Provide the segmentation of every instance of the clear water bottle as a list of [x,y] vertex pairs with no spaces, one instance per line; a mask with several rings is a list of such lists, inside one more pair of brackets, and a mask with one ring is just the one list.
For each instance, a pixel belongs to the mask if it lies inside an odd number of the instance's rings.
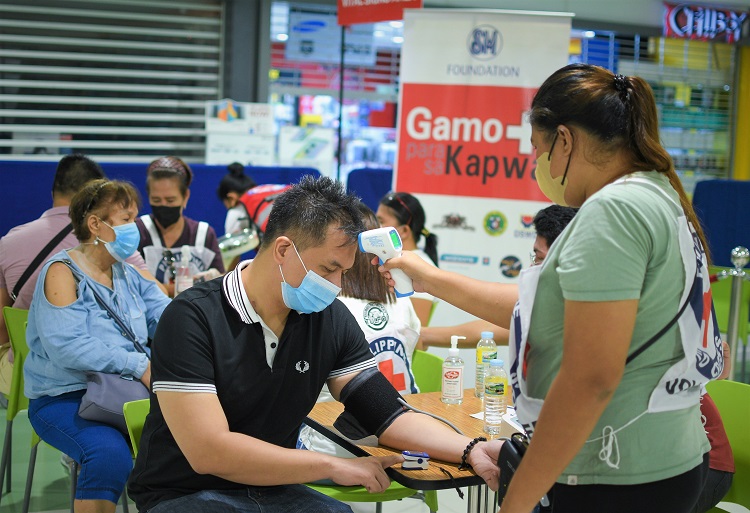
[[463,399],[463,393],[464,389],[463,382],[464,361],[460,358],[457,344],[459,339],[466,339],[455,335],[451,337],[451,347],[448,352],[448,356],[444,361],[442,367],[441,402],[448,404],[461,404]]
[[503,366],[504,362],[500,359],[493,359],[490,363],[489,370],[485,378],[484,409],[484,431],[491,436],[495,436],[500,434],[502,421],[502,417],[506,410],[506,390],[508,387],[508,378]]
[[494,340],[494,333],[490,331],[485,331],[481,333],[481,338],[478,343],[476,349],[476,367],[475,390],[475,396],[481,398],[484,394],[484,379],[489,367],[489,362],[493,359],[497,358],[497,346]]
[[181,251],[181,257],[176,267],[175,288],[175,296],[194,285],[193,284],[193,280],[192,271],[190,267],[191,255],[190,245],[183,245]]

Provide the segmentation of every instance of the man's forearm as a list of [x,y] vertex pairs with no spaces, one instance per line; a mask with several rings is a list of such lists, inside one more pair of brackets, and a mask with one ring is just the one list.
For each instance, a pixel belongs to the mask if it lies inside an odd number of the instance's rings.
[[426,415],[411,412],[407,412],[397,418],[379,437],[379,443],[400,450],[415,450],[427,452],[433,458],[451,462],[460,462],[464,450],[471,439],[457,433],[451,428],[441,422]]
[[283,448],[239,433],[227,432],[206,444],[206,450],[192,455],[189,460],[195,471],[201,474],[211,474],[230,481],[255,486],[269,486],[310,482],[332,477],[332,457],[310,451]]

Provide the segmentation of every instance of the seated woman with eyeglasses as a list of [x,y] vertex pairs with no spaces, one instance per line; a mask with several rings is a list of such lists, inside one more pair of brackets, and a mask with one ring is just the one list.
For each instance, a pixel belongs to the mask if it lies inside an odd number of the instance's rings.
[[141,238],[138,250],[142,253],[148,267],[157,280],[165,284],[170,295],[174,295],[174,268],[181,258],[181,247],[190,245],[191,255],[190,267],[193,278],[214,279],[225,272],[215,231],[205,222],[199,222],[182,215],[190,197],[189,189],[193,176],[192,170],[185,162],[173,155],[154,160],[148,167],[146,185],[152,213],[135,219]]
[[[380,201],[376,214],[377,219],[381,226],[390,226],[396,228],[401,238],[404,249],[412,251],[430,264],[438,266],[437,236],[427,229],[425,212],[418,199],[409,193],[401,192],[391,192],[384,196]],[[432,310],[438,299],[428,293],[416,292],[410,297],[422,326],[428,326]],[[418,245],[422,237],[425,238],[422,250]]]
[[73,458],[81,466],[76,489],[75,511],[113,512],[132,468],[132,458],[126,435],[110,425],[81,418],[78,414],[81,399],[87,390],[87,372],[106,372],[141,381],[148,387],[150,383],[150,363],[147,355],[137,351],[132,340],[126,336],[94,294],[129,327],[144,347],[154,332],[160,317],[169,300],[159,289],[155,282],[142,277],[135,268],[123,262],[138,247],[139,235],[134,222],[137,215],[139,199],[135,188],[127,182],[102,180],[91,181],[72,198],[69,212],[75,236],[80,243],[77,247],[57,253],[44,265],[37,282],[29,312],[27,335],[29,353],[24,365],[25,394],[29,399],[29,419],[34,429],[43,440]]

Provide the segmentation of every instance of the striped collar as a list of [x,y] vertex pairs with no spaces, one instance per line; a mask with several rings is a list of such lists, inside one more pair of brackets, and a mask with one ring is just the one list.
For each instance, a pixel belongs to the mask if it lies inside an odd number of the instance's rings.
[[242,282],[241,271],[253,261],[251,260],[246,260],[239,263],[236,268],[225,275],[223,281],[223,291],[227,300],[232,307],[239,315],[242,321],[247,324],[251,324],[261,322],[260,317],[251,305]]

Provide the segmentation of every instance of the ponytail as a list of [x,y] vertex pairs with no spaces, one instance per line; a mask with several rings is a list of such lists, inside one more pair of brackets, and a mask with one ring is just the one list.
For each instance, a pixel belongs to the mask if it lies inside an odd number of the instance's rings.
[[660,143],[658,124],[658,115],[652,89],[644,79],[635,77],[626,77],[630,84],[628,97],[629,117],[629,146],[636,168],[643,170],[655,170],[666,175],[671,185],[678,194],[682,208],[688,220],[692,225],[703,246],[707,260],[710,265],[710,253],[706,237],[693,207],[676,172],[672,158]]
[[424,252],[428,255],[435,265],[438,266],[438,253],[437,249],[438,237],[434,234],[425,229],[421,232],[424,234],[425,238]]

